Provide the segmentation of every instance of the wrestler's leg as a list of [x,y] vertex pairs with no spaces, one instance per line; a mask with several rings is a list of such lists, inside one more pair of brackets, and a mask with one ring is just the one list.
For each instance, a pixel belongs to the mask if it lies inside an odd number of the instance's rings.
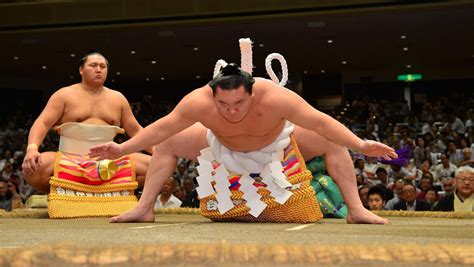
[[130,156],[135,163],[135,170],[136,178],[139,184],[139,187],[143,187],[145,179],[146,175],[151,158],[151,156],[141,153],[134,153],[130,155]]
[[329,174],[337,184],[347,205],[348,212],[347,223],[363,223],[384,224],[389,221],[376,215],[364,208],[358,194],[354,168],[347,148],[338,145],[330,141],[314,132],[295,126],[294,135],[303,157],[308,160],[316,156],[325,155],[325,162]]
[[49,193],[50,189],[49,181],[51,176],[54,174],[54,165],[56,154],[56,152],[42,152],[41,157],[42,165],[37,169],[35,173],[29,175],[24,172],[23,173],[24,178],[29,185],[38,190],[45,193]]
[[206,138],[207,129],[200,124],[196,124],[186,129],[162,143],[156,146],[146,174],[146,178],[142,195],[136,207],[130,211],[115,217],[111,218],[111,222],[149,222],[154,221],[155,217],[153,211],[156,199],[159,193],[166,182],[172,175],[176,166],[178,157],[194,160],[199,156],[200,150],[208,146]]

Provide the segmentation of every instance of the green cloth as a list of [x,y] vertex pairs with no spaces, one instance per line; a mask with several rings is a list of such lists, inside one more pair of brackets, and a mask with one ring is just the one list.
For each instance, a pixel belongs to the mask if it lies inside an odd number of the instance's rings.
[[345,218],[347,215],[347,208],[339,189],[331,177],[327,175],[325,166],[324,157],[320,156],[306,162],[307,169],[311,171],[313,175],[313,180],[311,181],[311,185],[314,189],[316,193],[317,198],[319,202],[321,210],[325,217]]

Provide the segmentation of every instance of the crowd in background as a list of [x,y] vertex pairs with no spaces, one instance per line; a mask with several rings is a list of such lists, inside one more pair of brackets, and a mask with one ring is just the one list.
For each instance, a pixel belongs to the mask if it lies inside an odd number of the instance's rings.
[[[474,102],[472,97],[459,98],[454,101],[446,96],[429,99],[423,103],[415,103],[411,108],[405,100],[396,101],[372,98],[368,96],[350,100],[328,112],[363,139],[377,140],[394,148],[403,156],[391,162],[381,161],[351,152],[361,200],[368,209],[410,209],[413,202],[408,203],[408,207],[398,205],[403,201],[407,202],[413,198],[419,203],[424,202],[422,210],[432,210],[443,197],[451,193],[456,185],[454,178],[457,169],[463,166],[473,166],[473,138]],[[10,210],[22,206],[32,194],[39,194],[24,181],[21,166],[27,142],[28,132],[37,115],[20,111],[7,114],[2,114],[0,124],[0,209]],[[195,178],[196,174],[194,163],[180,158],[174,175],[164,187],[156,203],[156,207],[198,207]],[[141,125],[145,126],[165,115],[173,108],[173,104],[165,103],[156,104],[150,95],[145,95],[140,102],[131,103],[133,112]],[[51,130],[40,147],[40,151],[56,151],[60,137]],[[126,140],[126,136],[120,136],[115,140],[119,142]]]

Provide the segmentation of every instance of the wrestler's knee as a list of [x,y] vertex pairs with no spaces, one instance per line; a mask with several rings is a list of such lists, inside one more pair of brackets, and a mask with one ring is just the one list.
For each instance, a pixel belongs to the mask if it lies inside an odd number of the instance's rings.
[[329,140],[326,144],[326,149],[325,153],[327,156],[336,155],[349,155],[349,151],[347,147],[346,147],[330,141]]
[[45,152],[41,154],[42,163],[34,173],[30,174],[23,172],[24,178],[29,185],[38,190],[45,193],[49,192],[49,182],[50,178],[54,173],[54,163],[56,152]]
[[49,183],[50,176],[45,176],[41,175],[38,171],[34,173],[29,175],[25,173],[22,174],[24,174],[24,178],[28,184],[37,190],[42,192],[44,193],[48,193],[50,188]]

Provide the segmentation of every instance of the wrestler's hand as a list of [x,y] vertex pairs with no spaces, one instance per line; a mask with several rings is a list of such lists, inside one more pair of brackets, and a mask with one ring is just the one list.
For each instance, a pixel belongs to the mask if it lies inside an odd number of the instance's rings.
[[42,163],[42,159],[41,154],[37,149],[33,148],[29,149],[27,149],[26,154],[24,160],[22,164],[23,173],[26,175],[31,175],[37,171],[39,167],[41,167]]
[[390,160],[398,158],[398,156],[395,152],[394,149],[382,143],[370,140],[364,140],[362,144],[360,150],[360,152],[366,156],[373,157],[380,157],[387,160]]
[[118,158],[122,156],[122,152],[123,150],[121,145],[114,142],[111,142],[107,143],[95,146],[89,149],[89,157],[93,158],[97,158],[97,160],[108,159],[114,159]]

